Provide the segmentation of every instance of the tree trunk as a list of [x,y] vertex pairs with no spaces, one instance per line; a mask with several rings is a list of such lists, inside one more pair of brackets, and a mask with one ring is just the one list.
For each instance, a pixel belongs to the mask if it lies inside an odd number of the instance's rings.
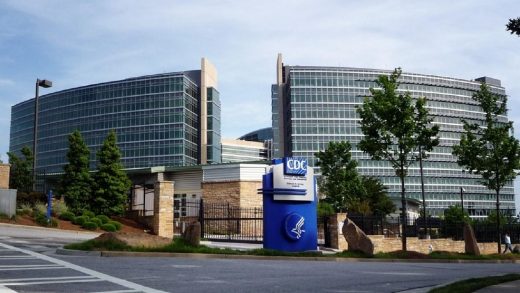
[[421,191],[423,207],[423,222],[425,234],[426,237],[428,235],[426,227],[426,211],[425,192],[424,181],[423,170],[422,151],[421,147],[419,147],[419,159],[420,173],[421,187]]
[[402,249],[403,251],[407,251],[406,230],[407,223],[406,220],[406,211],[407,213],[406,204],[405,194],[404,173],[404,168],[402,163],[401,166],[401,171],[400,175],[401,185],[401,193],[402,213]]
[[496,222],[497,222],[496,226],[497,232],[497,249],[499,255],[501,252],[501,240],[500,221],[500,211],[499,207],[500,205],[499,196],[499,192],[498,183],[497,181],[496,198],[496,213],[497,218]]

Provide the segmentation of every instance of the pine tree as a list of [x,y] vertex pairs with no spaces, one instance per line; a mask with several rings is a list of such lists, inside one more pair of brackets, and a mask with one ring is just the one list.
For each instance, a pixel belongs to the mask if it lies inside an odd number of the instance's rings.
[[90,205],[92,197],[92,186],[93,182],[89,172],[89,158],[90,152],[82,137],[80,132],[77,130],[68,136],[69,145],[69,149],[67,153],[68,164],[64,166],[64,173],[61,179],[61,188],[60,192],[64,197],[66,203],[73,212],[78,213],[85,209],[90,211]]
[[94,198],[91,204],[92,209],[95,213],[109,215],[119,215],[123,213],[125,209],[125,205],[127,201],[127,194],[130,188],[131,183],[126,174],[120,161],[121,153],[116,143],[116,133],[112,130],[105,139],[101,148],[97,153],[98,164],[97,168],[97,172],[94,177],[95,179],[95,187]]

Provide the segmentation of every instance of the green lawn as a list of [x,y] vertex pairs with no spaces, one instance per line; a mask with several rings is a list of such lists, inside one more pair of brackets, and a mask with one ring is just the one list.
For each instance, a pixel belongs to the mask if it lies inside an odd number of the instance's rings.
[[453,292],[462,293],[466,293],[473,292],[482,288],[502,283],[518,280],[520,280],[520,274],[508,274],[501,276],[496,276],[480,278],[474,278],[456,282],[443,287],[436,288],[428,292],[433,293],[449,293]]

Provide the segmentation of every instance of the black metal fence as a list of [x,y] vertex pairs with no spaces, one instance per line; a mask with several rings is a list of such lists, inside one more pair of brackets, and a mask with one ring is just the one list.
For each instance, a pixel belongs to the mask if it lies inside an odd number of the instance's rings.
[[263,210],[261,207],[243,208],[227,203],[206,203],[200,199],[189,199],[175,202],[174,211],[174,226],[178,234],[183,232],[187,224],[198,220],[201,224],[201,237],[208,240],[219,241],[250,242],[253,243],[261,243],[263,239]]
[[[454,240],[463,240],[463,231],[464,223],[460,222],[456,223],[451,223],[439,218],[428,217],[425,222],[422,218],[414,219],[407,219],[406,234],[407,237],[421,237],[427,234],[431,239],[446,238],[450,238]],[[402,217],[384,217],[356,215],[349,215],[349,218],[361,229],[368,235],[383,235],[386,237],[400,237],[402,233],[401,225]],[[496,242],[497,238],[497,231],[496,224],[480,221],[473,221],[471,224],[478,242]],[[520,224],[509,222],[501,225],[501,234],[506,232],[510,235],[512,243],[520,243]]]

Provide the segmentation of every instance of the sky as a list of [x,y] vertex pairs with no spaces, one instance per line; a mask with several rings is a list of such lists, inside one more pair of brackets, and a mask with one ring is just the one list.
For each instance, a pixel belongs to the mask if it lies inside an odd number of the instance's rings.
[[58,0],[0,0],[0,145],[0,158],[7,162],[11,106],[33,97],[36,78],[53,80],[53,88],[40,90],[41,94],[89,84],[149,74],[200,69],[200,57],[207,57],[217,67],[222,108],[222,135],[226,138],[236,138],[248,132],[271,125],[270,85],[276,81],[276,55],[282,52],[285,64],[356,67],[386,69],[401,67],[403,71],[468,79],[486,76],[500,79],[509,96],[509,116],[517,128],[520,120],[520,38],[504,30],[508,19],[520,17],[520,1],[442,0],[408,1],[400,0],[276,1],[173,1],[94,0],[88,1]]

